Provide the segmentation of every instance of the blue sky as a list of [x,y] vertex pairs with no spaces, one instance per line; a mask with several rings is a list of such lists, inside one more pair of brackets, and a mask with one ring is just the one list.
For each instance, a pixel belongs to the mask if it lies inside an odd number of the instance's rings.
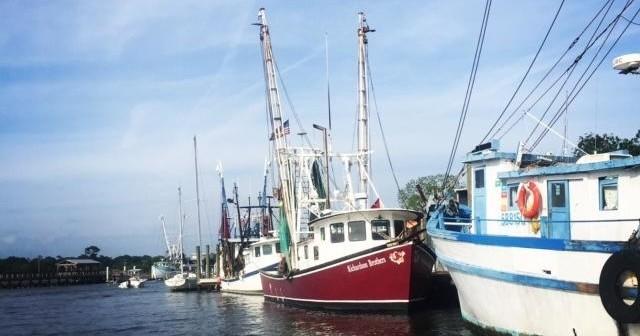
[[[243,197],[258,192],[267,149],[262,74],[257,28],[253,25],[259,7],[267,7],[276,57],[294,106],[309,131],[313,122],[326,124],[324,37],[328,33],[335,149],[347,151],[352,148],[356,98],[356,13],[363,9],[376,32],[370,35],[370,60],[379,108],[400,184],[413,177],[444,171],[461,107],[485,1],[339,1],[317,2],[251,1],[242,2],[188,1],[1,1],[0,10],[0,163],[0,255],[78,255],[88,243],[98,245],[106,255],[163,253],[159,214],[165,214],[172,235],[177,229],[177,185],[183,185],[187,215],[186,245],[193,246],[196,239],[192,137],[198,135],[205,241],[214,242],[218,216],[218,181],[215,171],[216,161],[223,161],[228,185],[237,180]],[[560,1],[494,1],[493,5],[486,40],[459,156],[476,144],[501,110],[531,60]],[[610,132],[631,137],[640,125],[637,101],[640,78],[615,74],[608,58],[569,110],[568,135],[573,140],[587,131]],[[525,88],[525,93],[559,56],[603,2],[568,0]],[[396,190],[386,165],[378,130],[373,128],[373,177],[387,205],[395,205]],[[610,56],[640,51],[640,27],[632,25]],[[515,149],[518,139],[534,125],[525,119],[503,141],[504,149]],[[550,134],[538,150],[558,152],[562,143]],[[319,134],[310,134],[313,141],[320,143]],[[543,111],[539,106],[531,112],[539,116]]]

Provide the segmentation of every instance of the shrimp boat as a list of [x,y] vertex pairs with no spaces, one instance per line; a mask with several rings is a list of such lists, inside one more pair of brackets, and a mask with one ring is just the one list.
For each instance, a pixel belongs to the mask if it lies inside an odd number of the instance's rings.
[[463,160],[469,181],[467,190],[473,217],[469,221],[445,214],[446,206],[442,205],[432,213],[428,226],[428,234],[435,248],[439,262],[448,269],[457,287],[463,319],[485,328],[512,334],[560,335],[565,334],[590,335],[640,334],[640,304],[637,278],[640,273],[639,229],[640,209],[636,204],[640,196],[640,157],[633,157],[623,152],[585,155],[579,159],[546,155],[501,152],[496,141],[478,146]]
[[[222,217],[219,233],[220,240],[217,265],[223,265],[217,269],[221,291],[242,294],[262,294],[262,288],[259,271],[275,270],[280,260],[278,254],[280,250],[279,239],[274,234],[272,226],[272,210],[266,190],[266,184],[268,172],[268,165],[266,165],[264,176],[264,187],[258,198],[260,203],[256,206],[249,205],[240,207],[238,198],[237,185],[234,185],[234,191],[238,222],[236,226],[240,232],[240,238],[231,238],[231,234],[228,202],[224,185],[224,179],[221,165],[218,165],[218,172],[220,177],[222,201],[221,213]],[[245,210],[246,217],[242,218],[240,213],[241,209]]]
[[[368,119],[367,33],[372,32],[363,13],[359,13],[358,41],[358,152],[353,154],[331,153],[328,144],[328,129],[318,125],[313,126],[324,133],[324,148],[320,150],[310,146],[290,147],[288,120],[284,120],[279,96],[277,75],[265,10],[261,8],[258,15],[267,97],[267,103],[273,152],[277,166],[278,184],[273,195],[279,202],[279,236],[281,251],[281,259],[277,271],[264,271],[260,273],[265,300],[304,307],[343,310],[405,310],[425,300],[435,256],[422,241],[419,229],[423,214],[405,209],[386,209],[379,197],[370,207],[369,200],[369,189],[376,193],[369,172],[370,157]],[[345,188],[331,193],[329,189],[331,159],[343,163]],[[351,182],[351,166],[358,166],[359,185],[358,192],[354,192]]]
[[165,240],[167,254],[167,258],[153,263],[151,269],[151,279],[158,279],[165,280],[170,278],[174,276],[178,271],[179,257],[178,246],[175,244],[171,244],[168,237],[166,229],[166,225],[164,216],[160,216],[160,220],[162,224],[163,233]]

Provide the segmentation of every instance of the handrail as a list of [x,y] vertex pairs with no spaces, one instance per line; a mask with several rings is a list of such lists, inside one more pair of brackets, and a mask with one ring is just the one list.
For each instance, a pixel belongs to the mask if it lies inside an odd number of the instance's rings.
[[[470,223],[458,222],[451,222],[450,220],[480,221],[490,221],[503,222],[526,223],[531,223],[535,220],[524,220],[502,219],[493,219],[471,218],[447,217],[443,218],[445,223],[451,223],[468,224]],[[585,223],[608,222],[640,222],[640,218],[635,219],[611,219],[589,220],[575,220],[555,221],[545,220],[546,223]]]

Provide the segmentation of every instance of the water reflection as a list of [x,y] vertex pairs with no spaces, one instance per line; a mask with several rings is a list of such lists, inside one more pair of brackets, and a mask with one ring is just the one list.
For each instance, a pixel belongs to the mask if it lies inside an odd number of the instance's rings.
[[224,293],[196,292],[170,292],[161,282],[151,283],[144,289],[120,289],[102,285],[58,287],[10,291],[3,291],[0,295],[0,306],[4,307],[0,319],[1,333],[9,335],[47,335],[64,334],[119,335],[156,334],[171,335],[392,335],[471,335],[463,326],[457,307],[423,311],[409,315],[365,314],[350,314],[308,310],[289,307],[265,301],[262,296],[248,296]]

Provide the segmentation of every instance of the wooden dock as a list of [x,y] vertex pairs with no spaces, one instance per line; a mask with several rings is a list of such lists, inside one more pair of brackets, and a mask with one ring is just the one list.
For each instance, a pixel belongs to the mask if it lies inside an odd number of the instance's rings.
[[105,283],[105,271],[96,271],[94,272],[69,272],[47,273],[0,273],[0,288],[7,289],[35,287],[63,286],[84,284]]

